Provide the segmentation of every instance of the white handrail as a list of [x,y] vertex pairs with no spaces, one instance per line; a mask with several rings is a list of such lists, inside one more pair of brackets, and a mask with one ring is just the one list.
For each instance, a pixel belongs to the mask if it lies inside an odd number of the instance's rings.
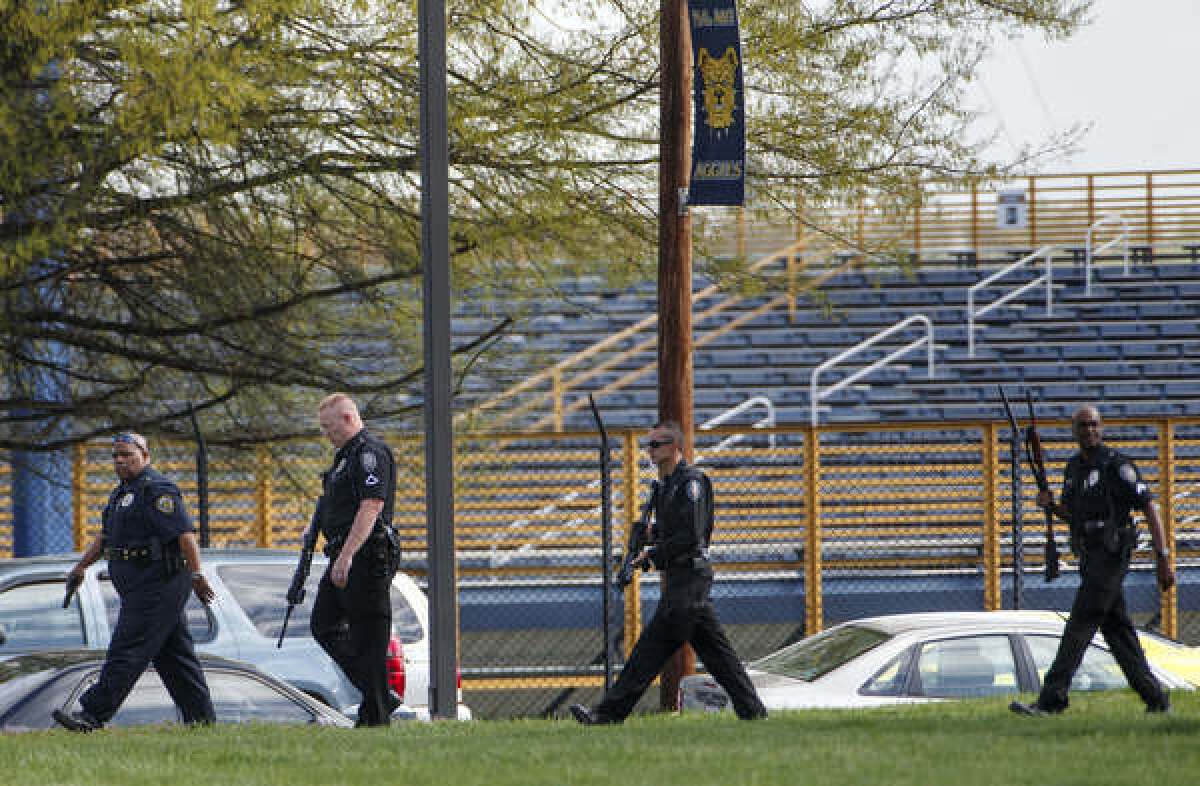
[[[767,396],[755,396],[705,422],[700,426],[700,430],[708,430],[729,420],[749,409],[756,406],[763,406],[767,412],[766,416],[751,425],[753,429],[776,426],[775,408],[772,401]],[[746,438],[746,434],[733,434],[712,448],[696,453],[695,461],[697,465],[709,455],[717,453]],[[768,438],[769,447],[773,448],[775,443],[774,433],[769,433]]]
[[[1053,256],[1058,247],[1054,245],[1046,245],[1027,255],[971,286],[967,292],[967,323],[968,357],[975,357],[975,319],[997,308],[1044,282],[1046,287],[1045,302],[1047,315],[1051,315],[1053,310]],[[975,292],[1016,269],[1036,260],[1044,255],[1046,272],[991,303],[977,310],[974,308]]]
[[[1085,285],[1084,292],[1085,296],[1091,294],[1091,274],[1094,256],[1098,255],[1119,242],[1123,244],[1123,275],[1128,275],[1130,271],[1130,252],[1128,239],[1130,232],[1128,223],[1121,214],[1108,214],[1100,218],[1089,227],[1086,234],[1085,257]],[[1104,225],[1119,223],[1123,229],[1119,235],[1098,248],[1093,249],[1093,232]]]
[[[853,347],[848,349],[825,361],[814,369],[810,378],[810,401],[811,423],[815,428],[818,424],[818,405],[819,401],[848,386],[864,376],[886,365],[899,356],[919,347],[923,343],[927,345],[927,363],[928,375],[931,380],[935,376],[934,355],[934,326],[930,318],[923,314],[917,314],[903,320]],[[824,390],[819,390],[818,378],[821,373],[889,336],[916,322],[925,324],[927,331],[926,336],[909,343],[881,359],[830,386]]]

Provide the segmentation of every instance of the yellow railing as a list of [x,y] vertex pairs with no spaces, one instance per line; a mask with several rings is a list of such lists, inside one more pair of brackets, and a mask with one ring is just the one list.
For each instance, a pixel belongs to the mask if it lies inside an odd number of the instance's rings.
[[[1103,215],[1120,214],[1132,229],[1131,245],[1151,248],[1158,252],[1195,252],[1200,236],[1200,169],[1146,171],[1035,175],[961,188],[931,183],[923,190],[917,207],[901,213],[885,211],[868,202],[835,207],[801,206],[791,213],[773,210],[715,211],[704,216],[701,230],[714,250],[731,254],[734,248],[753,254],[789,242],[799,227],[819,228],[848,249],[902,248],[924,259],[967,250],[981,256],[988,250],[1031,249],[1050,243],[1082,247],[1087,228]],[[997,216],[999,191],[1019,190],[1024,193],[1028,218],[1024,228],[998,228]]]

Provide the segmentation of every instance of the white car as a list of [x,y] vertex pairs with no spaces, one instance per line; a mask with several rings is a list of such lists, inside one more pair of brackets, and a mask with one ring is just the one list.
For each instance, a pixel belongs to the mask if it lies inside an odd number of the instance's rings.
[[[260,549],[203,549],[203,570],[217,596],[208,608],[191,595],[185,612],[197,651],[247,662],[347,715],[356,716],[360,695],[310,635],[309,621],[318,582],[326,567],[325,557],[316,554],[307,583],[304,603],[293,609],[282,648],[277,646],[287,605],[285,596],[298,561],[298,552]],[[107,648],[120,605],[104,560],[92,566],[68,607],[63,607],[65,577],[79,555],[55,555],[0,560],[0,657],[68,648]],[[392,638],[388,656],[389,683],[404,700],[392,718],[428,720],[429,659],[427,598],[411,577],[399,572],[392,581]],[[471,719],[471,712],[459,697],[458,719]]]
[[[748,673],[768,710],[815,708],[859,708],[918,702],[1037,692],[1056,652],[1064,625],[1063,615],[1046,611],[917,613],[875,617],[843,623],[747,664]],[[1073,692],[1127,688],[1127,682],[1099,635],[1087,651],[1071,685]],[[691,675],[680,681],[681,709],[719,711],[729,708],[728,696],[709,675]],[[1188,680],[1152,664],[1155,675],[1169,690],[1194,690]]]

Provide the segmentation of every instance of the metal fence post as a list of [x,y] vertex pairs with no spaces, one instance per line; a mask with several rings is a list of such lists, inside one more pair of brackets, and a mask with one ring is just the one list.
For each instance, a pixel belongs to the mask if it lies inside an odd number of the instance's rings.
[[268,548],[272,546],[273,537],[271,528],[272,500],[273,460],[269,448],[263,444],[256,448],[255,477],[255,500],[256,538],[258,546]]
[[[628,430],[623,436],[623,451],[624,485],[623,494],[625,519],[623,535],[627,542],[631,528],[637,523],[638,468],[636,433]],[[640,571],[635,571],[633,581],[624,589],[624,655],[627,660],[641,631]]]
[[1001,567],[999,539],[1000,533],[998,511],[998,496],[999,474],[997,432],[996,424],[988,422],[983,427],[984,520],[983,525],[984,590],[984,604],[986,610],[998,610],[1002,607],[1001,594]]
[[[1170,553],[1169,562],[1174,568],[1176,560],[1175,527],[1175,506],[1174,457],[1175,451],[1173,422],[1168,418],[1158,424],[1159,457],[1160,499],[1163,500],[1161,520],[1167,547]],[[1159,594],[1163,634],[1173,638],[1178,638],[1178,589],[1176,585],[1169,590]]]
[[804,562],[805,618],[805,635],[812,635],[820,631],[823,625],[821,538],[820,529],[819,452],[819,430],[811,425],[806,432],[805,445],[805,508],[807,515]]
[[72,480],[71,484],[72,504],[72,540],[74,550],[81,552],[84,548],[84,527],[86,519],[84,508],[84,495],[87,469],[86,454],[86,445],[81,442],[75,444],[72,450]]

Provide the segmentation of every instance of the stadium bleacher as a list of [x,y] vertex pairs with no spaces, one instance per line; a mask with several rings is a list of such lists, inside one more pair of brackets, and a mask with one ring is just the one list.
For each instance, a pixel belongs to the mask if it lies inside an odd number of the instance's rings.
[[[967,352],[966,289],[1013,259],[1014,252],[980,260],[977,268],[966,269],[952,260],[925,260],[917,269],[885,268],[836,274],[790,315],[785,308],[765,312],[705,343],[704,335],[768,302],[776,293],[741,299],[710,317],[703,316],[709,302],[694,306],[696,420],[699,424],[753,396],[769,397],[781,422],[808,422],[810,405],[809,384],[814,367],[914,313],[930,317],[936,333],[936,374],[930,381],[919,350],[821,402],[821,423],[849,423],[879,420],[973,420],[997,418],[996,384],[1034,387],[1048,418],[1067,417],[1083,401],[1098,401],[1109,416],[1200,415],[1200,399],[1193,390],[1200,373],[1200,264],[1185,254],[1160,254],[1124,275],[1117,259],[1098,259],[1090,293],[1085,294],[1081,256],[1055,260],[1053,312],[1046,314],[1044,289],[1040,286],[978,320],[974,357]],[[623,292],[607,291],[599,278],[580,278],[568,285],[574,311],[542,316],[530,323],[517,340],[525,352],[542,359],[567,357],[655,312],[653,283]],[[655,414],[657,376],[652,368],[638,378],[606,392],[603,400],[621,425],[643,423]],[[612,384],[655,360],[652,346],[593,374],[584,389],[566,391],[569,402]],[[848,366],[821,375],[821,384],[831,384],[921,335],[919,325],[858,355]],[[591,416],[582,407],[564,419],[564,428],[589,429]],[[992,298],[1029,280],[1038,271],[1018,271]],[[634,335],[617,348],[628,349],[643,337]]]

